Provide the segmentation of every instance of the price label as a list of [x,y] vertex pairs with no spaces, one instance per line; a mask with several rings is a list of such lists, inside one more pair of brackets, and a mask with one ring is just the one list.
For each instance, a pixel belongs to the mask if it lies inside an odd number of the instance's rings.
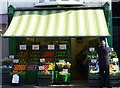
[[39,45],[32,45],[32,50],[39,50]]
[[40,61],[41,62],[45,62],[45,58],[41,58]]
[[9,59],[10,58],[14,59],[14,55],[9,55]]
[[19,48],[21,50],[26,50],[26,45],[20,45]]
[[39,66],[39,70],[44,70],[45,69],[44,66]]
[[48,49],[50,50],[54,50],[55,49],[55,45],[48,45]]
[[66,44],[61,44],[60,46],[59,44],[59,49],[67,49],[67,48]]
[[68,73],[68,69],[63,69],[64,74],[65,73]]

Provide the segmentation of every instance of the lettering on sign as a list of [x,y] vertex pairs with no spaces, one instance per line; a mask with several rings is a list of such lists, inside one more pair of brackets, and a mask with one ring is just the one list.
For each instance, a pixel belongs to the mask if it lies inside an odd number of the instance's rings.
[[59,47],[59,49],[67,49],[67,48],[66,44],[60,44]]
[[55,45],[48,45],[48,49],[50,50],[54,50],[55,49]]
[[39,50],[39,45],[32,45],[32,50]]
[[19,48],[21,50],[26,50],[26,45],[20,45]]

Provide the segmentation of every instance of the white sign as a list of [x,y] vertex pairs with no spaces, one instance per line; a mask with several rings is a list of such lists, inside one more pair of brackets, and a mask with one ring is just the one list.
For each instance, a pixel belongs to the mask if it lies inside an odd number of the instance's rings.
[[18,59],[14,59],[13,62],[14,63],[18,63],[20,61]]
[[120,60],[117,58],[113,58],[113,62],[118,62]]
[[92,59],[91,62],[92,63],[96,63],[98,61],[96,59]]
[[55,45],[48,45],[48,49],[50,50],[54,50],[55,49]]
[[41,58],[40,61],[41,62],[45,62],[45,58]]
[[9,59],[10,58],[14,59],[14,55],[9,55]]
[[44,70],[45,69],[44,66],[39,66],[39,70]]
[[60,46],[59,44],[59,49],[67,49],[67,48],[66,44],[61,44]]
[[17,83],[18,85],[19,81],[19,77],[16,73],[15,75],[13,75],[12,79],[12,83]]
[[39,50],[39,45],[32,45],[32,50]]
[[19,46],[20,50],[26,50],[26,45],[21,45]]
[[65,73],[68,73],[68,69],[63,69],[64,74]]

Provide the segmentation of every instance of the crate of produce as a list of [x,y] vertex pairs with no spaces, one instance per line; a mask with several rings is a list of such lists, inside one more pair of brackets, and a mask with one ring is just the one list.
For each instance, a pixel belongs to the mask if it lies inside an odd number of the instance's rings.
[[23,64],[17,64],[13,65],[13,70],[26,70],[27,65]]
[[49,70],[54,70],[55,68],[55,67],[54,63],[40,63],[40,68],[42,66],[44,69]]
[[39,71],[38,74],[38,78],[49,78],[53,77],[54,73],[54,71],[46,70],[42,70],[44,71]]
[[28,66],[27,64],[27,69],[30,70],[36,70],[34,69],[38,70],[39,69],[39,65],[37,65],[29,64]]
[[59,77],[59,82],[70,82],[70,73],[64,73],[60,72],[62,73],[59,72],[59,76],[58,79]]
[[54,58],[45,58],[45,63],[54,63]]
[[92,73],[98,73],[99,72],[99,68],[98,63],[89,63],[89,72]]
[[2,68],[2,73],[9,73],[13,70],[11,68]]
[[55,51],[44,51],[43,54],[43,56],[55,56]]

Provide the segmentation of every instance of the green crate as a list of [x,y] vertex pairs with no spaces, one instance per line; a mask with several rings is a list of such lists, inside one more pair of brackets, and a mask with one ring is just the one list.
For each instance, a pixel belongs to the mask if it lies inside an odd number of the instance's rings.
[[35,84],[37,81],[37,76],[38,70],[26,70],[25,81],[26,84]]

